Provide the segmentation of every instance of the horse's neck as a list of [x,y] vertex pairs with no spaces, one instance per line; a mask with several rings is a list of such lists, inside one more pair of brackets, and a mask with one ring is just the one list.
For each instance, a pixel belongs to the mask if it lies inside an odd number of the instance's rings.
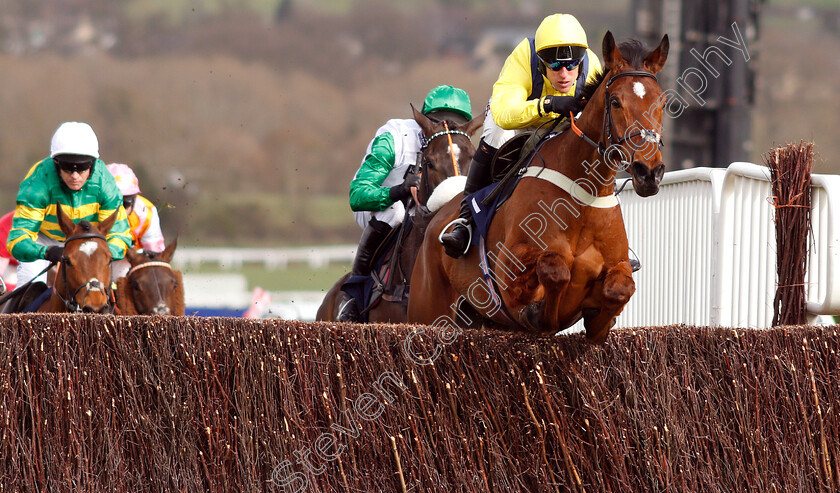
[[[596,195],[601,196],[613,194],[616,171],[599,152],[597,148],[588,143],[572,131],[568,130],[557,140],[558,156],[558,163],[557,170],[582,186],[589,192],[597,190]],[[575,123],[585,136],[597,143],[601,143],[603,139],[603,129],[604,109],[602,87],[593,96],[580,118]]]
[[422,212],[416,210],[412,220],[410,231],[401,238],[401,244],[396,248],[399,248],[397,263],[401,272],[405,279],[406,283],[409,283],[413,269],[421,244],[424,239],[426,229],[431,218],[435,214],[431,213],[421,216]]

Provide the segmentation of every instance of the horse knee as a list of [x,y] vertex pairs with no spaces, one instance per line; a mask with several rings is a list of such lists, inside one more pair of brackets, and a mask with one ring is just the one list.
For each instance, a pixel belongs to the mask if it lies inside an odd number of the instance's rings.
[[623,305],[627,303],[635,291],[635,285],[628,265],[626,269],[622,269],[617,266],[608,272],[603,288],[603,293],[604,299],[607,303],[614,304]]
[[552,251],[540,256],[537,262],[536,271],[539,280],[542,285],[547,288],[553,287],[559,288],[568,283],[571,278],[571,273],[568,266],[560,254]]

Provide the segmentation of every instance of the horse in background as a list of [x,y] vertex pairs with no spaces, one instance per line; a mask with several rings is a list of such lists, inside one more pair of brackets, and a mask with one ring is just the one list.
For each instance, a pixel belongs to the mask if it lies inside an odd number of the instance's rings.
[[118,315],[173,315],[180,316],[185,315],[185,306],[183,281],[181,272],[172,268],[170,263],[177,247],[177,240],[173,240],[161,253],[140,253],[131,249],[126,252],[126,258],[131,266],[125,277],[117,278],[116,301]]
[[414,267],[408,311],[409,322],[433,325],[468,326],[493,325],[548,335],[557,333],[583,318],[587,340],[594,343],[604,342],[613,323],[636,289],[628,256],[628,240],[614,189],[616,171],[628,169],[636,192],[643,197],[655,195],[664,172],[660,135],[665,99],[655,76],[666,62],[669,46],[667,34],[655,50],[649,52],[638,42],[616,43],[608,31],[602,45],[606,71],[584,89],[588,101],[575,127],[544,142],[506,200],[497,208],[482,248],[474,247],[460,260],[448,257],[438,239],[444,227],[458,215],[460,195],[448,203],[431,222]]
[[[406,298],[417,253],[423,240],[424,232],[429,220],[443,204],[456,194],[462,191],[475,148],[470,137],[482,126],[484,119],[483,114],[463,124],[432,120],[412,106],[413,117],[421,128],[426,141],[418,157],[417,170],[421,177],[420,185],[413,200],[414,206],[408,208],[405,222],[394,230],[374,255],[374,261],[392,252],[387,251],[393,237],[397,238],[392,259],[387,263],[391,266],[382,297],[367,313],[369,322],[401,322],[406,320]],[[341,289],[350,276],[348,272],[330,288],[317,312],[316,321],[336,321]],[[407,228],[409,215],[411,226]]]

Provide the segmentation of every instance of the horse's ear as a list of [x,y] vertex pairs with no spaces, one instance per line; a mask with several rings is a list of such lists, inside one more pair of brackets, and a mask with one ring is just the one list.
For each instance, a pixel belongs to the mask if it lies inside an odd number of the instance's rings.
[[145,256],[139,253],[132,248],[128,248],[125,253],[125,257],[129,263],[132,267],[137,265],[142,262],[145,258]]
[[414,118],[423,131],[424,135],[429,136],[433,134],[433,122],[421,112],[414,108],[413,104],[410,104],[413,112]]
[[169,263],[172,259],[176,248],[177,248],[177,236],[158,256],[159,260]]
[[474,118],[468,122],[460,126],[458,129],[464,132],[470,136],[472,136],[478,129],[482,127],[485,117],[483,114]]
[[56,214],[59,226],[63,233],[68,237],[72,235],[75,230],[76,225],[63,212],[62,205],[58,202],[56,202]]
[[603,55],[605,66],[607,71],[617,72],[623,69],[626,64],[626,62],[619,51],[611,31],[607,31],[604,37],[602,45]]
[[659,72],[666,62],[669,51],[669,38],[667,34],[665,34],[662,39],[658,47],[648,55],[648,56],[644,61],[644,65],[651,73],[655,74]]
[[98,228],[102,235],[107,235],[115,222],[120,209],[118,207],[112,215],[107,218],[103,221],[99,223]]

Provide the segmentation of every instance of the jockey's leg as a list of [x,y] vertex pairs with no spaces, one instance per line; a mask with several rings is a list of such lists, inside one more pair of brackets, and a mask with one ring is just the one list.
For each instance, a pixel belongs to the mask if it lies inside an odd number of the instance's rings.
[[471,194],[491,184],[491,162],[498,149],[489,145],[482,139],[473,157],[469,170],[458,217],[461,221],[455,224],[451,232],[444,234],[441,238],[446,254],[454,258],[458,258],[465,254],[469,246],[470,231],[474,227],[468,198]]
[[[388,223],[381,221],[374,217],[369,222],[362,234],[359,245],[356,252],[351,271],[351,276],[365,276],[370,275],[372,264],[373,256],[377,248],[386,237],[392,228]],[[342,291],[337,318],[341,322],[356,322],[360,321],[359,307],[355,299],[346,293]]]

